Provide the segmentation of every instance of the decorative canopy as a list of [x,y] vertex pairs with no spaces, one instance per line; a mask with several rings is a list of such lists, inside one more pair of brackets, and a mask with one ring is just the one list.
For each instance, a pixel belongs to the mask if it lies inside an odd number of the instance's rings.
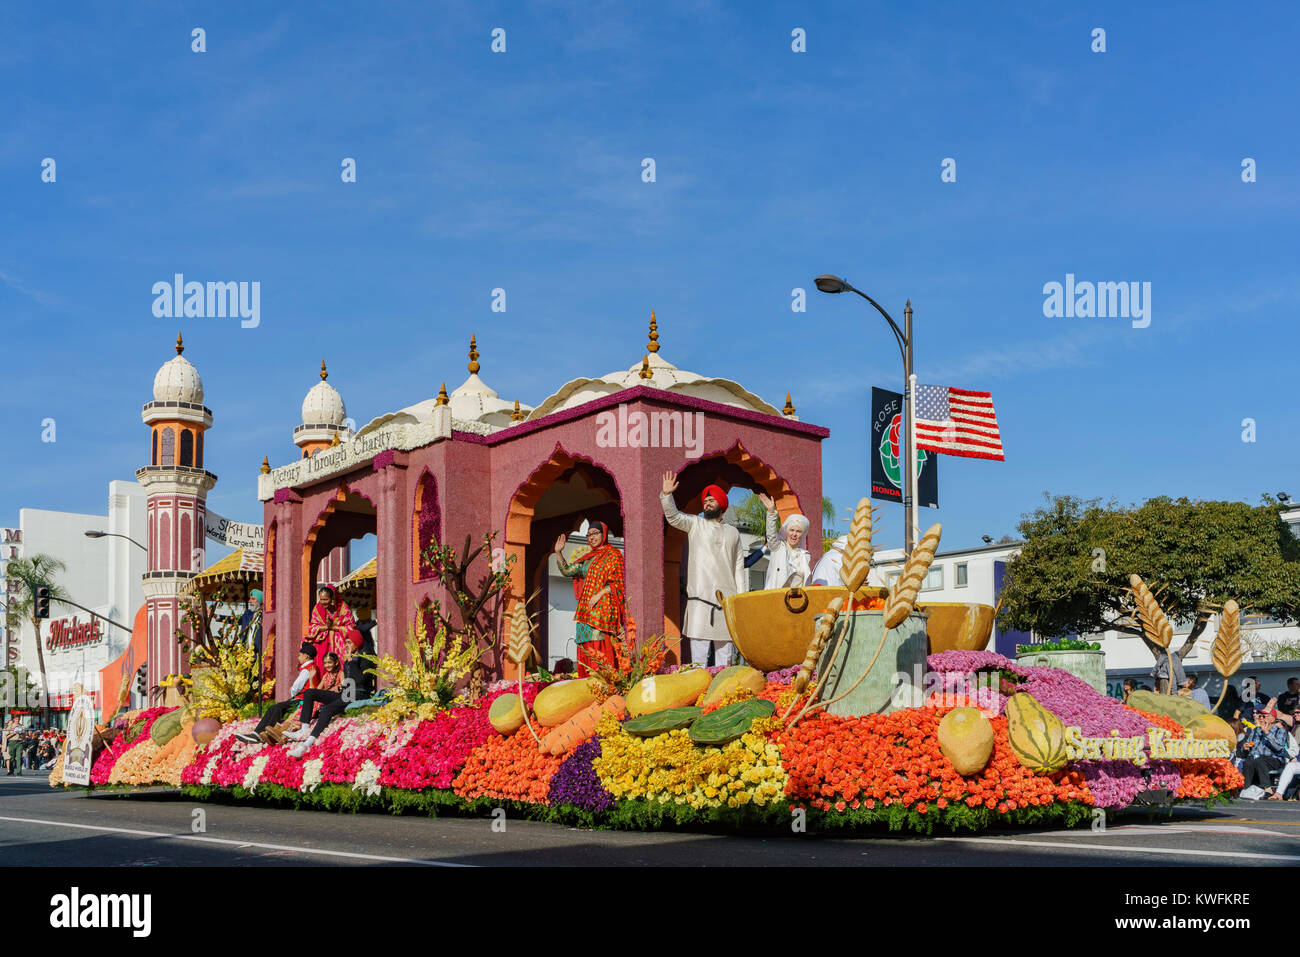
[[264,554],[240,548],[216,562],[188,581],[181,589],[181,595],[188,597],[201,597],[205,599],[219,589],[224,590],[226,599],[230,601],[246,600],[248,589],[261,587],[264,569]]

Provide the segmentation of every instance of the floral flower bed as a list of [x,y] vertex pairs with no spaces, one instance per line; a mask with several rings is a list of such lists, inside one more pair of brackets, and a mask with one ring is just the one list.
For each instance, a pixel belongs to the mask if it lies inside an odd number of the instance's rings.
[[[1154,760],[1143,766],[1121,760],[1077,760],[1053,774],[1035,773],[1021,764],[1008,740],[1007,694],[1026,691],[1068,725],[1078,725],[1086,735],[1145,735],[1151,727],[1181,735],[1183,728],[1169,718],[1131,710],[1063,671],[1023,666],[990,652],[949,652],[929,658],[941,680],[924,706],[857,718],[813,712],[792,726],[783,719],[795,696],[790,684],[794,669],[769,674],[759,696],[777,703],[776,715],[756,721],[739,738],[719,747],[697,747],[684,728],[645,738],[629,734],[618,717],[603,715],[594,735],[565,754],[550,755],[523,728],[508,738],[495,731],[488,720],[490,704],[501,694],[518,692],[518,685],[500,683],[475,705],[450,707],[428,718],[383,723],[368,716],[337,719],[302,759],[289,757],[287,746],[244,744],[233,736],[254,726],[253,718],[227,723],[206,747],[194,746],[188,729],[162,749],[149,741],[148,729],[164,708],[132,715],[133,740],[122,737],[97,760],[91,775],[96,784],[180,783],[198,798],[230,796],[330,808],[478,812],[493,805],[545,820],[626,827],[754,823],[788,829],[800,817],[821,828],[883,826],[921,831],[983,828],[999,824],[1075,824],[1090,820],[1094,809],[1125,808],[1143,791],[1166,788],[1180,800],[1214,800],[1242,786],[1241,775],[1224,760]],[[970,703],[991,717],[993,754],[982,772],[960,776],[938,743],[938,724],[953,706]],[[528,682],[522,696],[530,705],[542,686]],[[743,691],[715,704],[721,706],[749,695]]]

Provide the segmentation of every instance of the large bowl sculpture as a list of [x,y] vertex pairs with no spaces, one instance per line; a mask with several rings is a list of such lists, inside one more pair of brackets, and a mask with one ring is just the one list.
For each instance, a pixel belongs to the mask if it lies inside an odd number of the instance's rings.
[[[802,663],[815,630],[817,616],[823,614],[831,600],[846,593],[844,587],[822,586],[807,586],[793,589],[767,589],[743,593],[729,598],[717,596],[724,610],[727,627],[738,650],[748,664],[762,671],[774,671]],[[855,595],[855,599],[882,598],[886,594],[883,588],[863,587]]]
[[994,607],[986,604],[975,603],[917,601],[917,608],[928,615],[927,628],[931,655],[952,650],[975,651],[984,650],[990,638],[994,621]]

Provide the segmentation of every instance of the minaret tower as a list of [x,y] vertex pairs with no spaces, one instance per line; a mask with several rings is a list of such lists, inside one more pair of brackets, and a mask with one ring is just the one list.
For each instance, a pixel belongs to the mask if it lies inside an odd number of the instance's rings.
[[[302,459],[351,439],[351,433],[347,426],[347,416],[345,404],[339,392],[327,382],[328,374],[325,361],[321,360],[320,380],[308,392],[301,406],[302,422],[293,432],[294,443],[300,448]],[[325,583],[337,583],[350,572],[350,545],[341,545],[331,551],[321,563],[316,580]]]
[[204,469],[204,434],[212,424],[212,412],[203,405],[203,386],[197,369],[183,357],[184,344],[178,333],[175,357],[162,365],[154,378],[153,401],[143,406],[142,419],[152,432],[150,464],[135,473],[147,496],[148,555],[147,568],[142,584],[147,606],[148,629],[148,683],[151,688],[167,675],[183,671],[185,663],[177,641],[182,586],[204,568],[206,495],[218,478]]

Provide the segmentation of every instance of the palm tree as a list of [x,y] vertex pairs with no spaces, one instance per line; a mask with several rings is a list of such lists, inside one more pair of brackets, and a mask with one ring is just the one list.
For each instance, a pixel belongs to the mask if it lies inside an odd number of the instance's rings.
[[41,585],[49,588],[51,601],[68,597],[68,592],[54,581],[56,574],[66,571],[66,563],[46,554],[38,554],[28,557],[11,559],[7,564],[6,576],[22,580],[25,588],[11,599],[10,605],[14,616],[26,617],[32,622],[35,632],[36,647],[44,702],[43,711],[43,722],[47,728],[50,722],[48,684],[43,653],[41,628],[43,619],[36,617],[35,589]]

